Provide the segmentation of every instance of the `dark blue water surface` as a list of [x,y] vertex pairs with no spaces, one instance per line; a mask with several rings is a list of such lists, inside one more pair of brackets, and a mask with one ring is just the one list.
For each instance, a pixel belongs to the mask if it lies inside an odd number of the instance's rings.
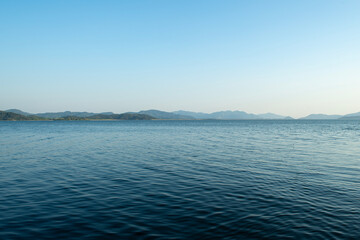
[[108,121],[0,122],[0,239],[190,239],[360,239],[360,121],[255,121]]

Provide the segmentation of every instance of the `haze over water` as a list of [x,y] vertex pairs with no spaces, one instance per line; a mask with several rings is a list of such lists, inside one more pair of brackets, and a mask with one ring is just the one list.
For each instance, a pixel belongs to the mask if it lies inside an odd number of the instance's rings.
[[89,121],[43,122],[0,122],[0,239],[63,239],[81,237],[87,239],[245,239],[283,238],[318,239],[360,239],[360,121],[290,121],[254,120],[250,121],[115,121],[93,122]]

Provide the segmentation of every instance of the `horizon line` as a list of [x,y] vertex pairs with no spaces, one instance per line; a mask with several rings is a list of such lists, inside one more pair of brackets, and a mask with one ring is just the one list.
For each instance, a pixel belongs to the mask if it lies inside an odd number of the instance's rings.
[[181,115],[185,115],[187,114],[183,114],[175,113],[181,111],[193,113],[198,114],[211,114],[223,112],[242,112],[251,115],[257,115],[255,116],[269,114],[279,115],[277,116],[286,118],[290,117],[294,119],[299,119],[307,117],[313,115],[336,116],[342,117],[347,115],[360,113],[360,110],[359,112],[355,112],[344,114],[338,114],[316,113],[311,113],[307,115],[300,117],[294,117],[290,115],[286,115],[274,113],[272,112],[260,113],[256,113],[248,112],[241,110],[223,110],[211,112],[204,112],[194,111],[184,110],[166,111],[153,108],[147,109],[148,110],[132,111],[117,112],[109,111],[99,111],[101,112],[93,111],[74,111],[70,110],[58,111],[43,111],[34,113],[32,112],[24,111],[18,108],[9,108],[3,111],[7,112],[11,110],[15,110],[23,112],[27,114],[34,115],[38,114],[53,113],[72,112],[72,113],[76,112],[83,113],[92,113],[96,114],[107,113],[117,114],[130,113],[138,113],[144,111],[158,111],[167,113],[171,113]]

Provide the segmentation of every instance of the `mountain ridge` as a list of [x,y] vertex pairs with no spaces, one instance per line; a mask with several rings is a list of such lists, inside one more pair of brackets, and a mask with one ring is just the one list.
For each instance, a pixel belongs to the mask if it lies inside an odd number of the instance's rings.
[[[185,120],[206,119],[229,120],[257,120],[266,119],[290,120],[295,119],[289,116],[285,116],[272,113],[257,114],[247,113],[248,112],[238,110],[234,111],[226,110],[228,111],[220,111],[211,113],[195,112],[181,110],[170,112],[163,111],[152,109],[148,110],[144,110],[136,112],[121,113],[124,114],[137,114],[150,116],[152,119],[175,120]],[[66,120],[97,119],[93,116],[101,115],[103,119],[116,119],[116,117],[110,115],[119,115],[112,112],[95,113],[89,112],[73,112],[69,111],[59,112],[55,112],[37,113],[33,114],[17,109],[8,109],[1,114],[7,119],[10,116],[5,117],[5,116],[4,112],[16,114],[26,117],[31,117],[28,119],[59,119]],[[360,119],[360,112],[343,115],[312,114],[296,119],[301,120],[355,120]],[[27,119],[12,114],[12,118]]]
[[335,115],[319,114],[311,114],[306,116],[298,119],[303,120],[329,120],[338,119],[342,117],[342,115]]
[[181,110],[173,112],[173,113],[191,116],[197,119],[212,119],[235,120],[239,120],[243,119],[244,120],[249,119],[247,120],[262,119],[287,119],[290,117],[288,116],[284,116],[272,113],[258,114],[246,113],[248,112],[242,111],[231,111],[229,110],[225,111],[221,111],[210,113],[194,112],[188,111]]
[[170,119],[187,120],[193,120],[196,118],[189,116],[185,115],[177,114],[173,112],[168,112],[157,110],[152,109],[150,110],[143,110],[136,113],[141,114],[145,114],[153,117],[159,119]]

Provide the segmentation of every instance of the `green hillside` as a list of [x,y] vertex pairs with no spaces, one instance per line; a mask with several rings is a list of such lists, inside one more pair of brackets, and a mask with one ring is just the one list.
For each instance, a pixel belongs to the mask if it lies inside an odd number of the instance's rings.
[[91,116],[87,117],[69,116],[62,117],[56,118],[43,118],[33,115],[26,116],[19,114],[10,112],[0,111],[0,120],[9,121],[18,121],[39,120],[57,120],[66,121],[87,120],[150,120],[157,119],[153,117],[145,114],[130,113],[116,114],[98,114]]
[[155,118],[145,114],[129,113],[125,113],[121,114],[111,114],[113,115],[98,114],[87,118],[87,119],[94,120],[151,120],[155,119]]
[[0,120],[12,121],[16,121],[33,120],[44,120],[46,119],[42,118],[35,116],[32,115],[26,116],[23,115],[10,112],[0,111]]

